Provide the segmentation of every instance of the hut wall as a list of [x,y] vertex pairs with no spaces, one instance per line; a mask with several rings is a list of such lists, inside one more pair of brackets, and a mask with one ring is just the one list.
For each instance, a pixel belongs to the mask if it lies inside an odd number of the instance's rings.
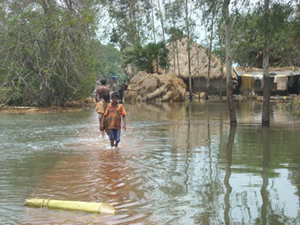
[[255,82],[254,77],[254,76],[247,75],[243,75],[242,78],[242,85],[241,87],[243,91],[252,90],[254,87]]
[[[253,91],[258,94],[262,94],[263,93],[263,89],[262,85],[263,79],[256,79],[255,81],[254,77],[248,76],[242,76],[242,84],[240,90],[243,94],[247,94]],[[274,83],[274,77],[270,77],[270,84],[271,92],[274,93],[278,91],[277,88],[277,83]]]
[[277,90],[281,91],[285,91],[287,90],[288,78],[286,75],[278,75],[277,78]]
[[[226,83],[225,79],[211,79],[210,82],[210,91],[209,89],[210,94],[219,94],[221,90],[221,93],[226,92]],[[200,92],[206,92],[207,90],[207,81],[206,79],[202,77],[197,77],[199,78],[194,78],[192,84],[192,90],[197,93]]]

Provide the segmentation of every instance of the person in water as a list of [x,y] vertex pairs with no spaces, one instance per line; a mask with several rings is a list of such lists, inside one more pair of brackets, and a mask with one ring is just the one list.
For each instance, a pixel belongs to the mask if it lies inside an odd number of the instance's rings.
[[99,116],[99,129],[103,139],[104,137],[104,129],[108,134],[108,130],[107,121],[105,120],[103,120],[103,126],[101,126],[102,119],[103,119],[106,108],[109,103],[110,99],[110,95],[109,94],[110,90],[109,89],[106,85],[106,79],[102,79],[100,82],[101,84],[97,89],[95,95],[96,107],[95,109]]
[[[106,119],[105,118],[102,123],[102,120],[104,116],[105,111],[110,101],[110,97],[109,93],[104,93],[103,97],[96,105],[96,109],[95,109],[99,116],[99,127],[102,138],[105,136],[104,131],[108,134],[108,120]],[[103,126],[100,125],[103,124]]]
[[109,135],[110,140],[111,144],[111,147],[118,147],[119,141],[120,143],[121,129],[121,121],[123,117],[123,130],[126,131],[126,116],[127,114],[125,109],[123,105],[119,103],[118,104],[119,97],[118,93],[114,92],[111,96],[112,102],[108,105],[104,114],[103,122],[101,124],[102,126],[105,119],[106,118],[108,119]]
[[106,79],[101,79],[100,82],[100,86],[96,89],[95,96],[95,101],[98,102],[102,99],[103,99],[104,94],[107,93],[109,94],[110,93],[110,89],[106,86],[106,81],[107,83]]
[[123,103],[123,98],[124,94],[128,87],[128,86],[124,81],[120,86],[118,90],[117,91],[117,92],[119,96],[119,102],[122,103]]

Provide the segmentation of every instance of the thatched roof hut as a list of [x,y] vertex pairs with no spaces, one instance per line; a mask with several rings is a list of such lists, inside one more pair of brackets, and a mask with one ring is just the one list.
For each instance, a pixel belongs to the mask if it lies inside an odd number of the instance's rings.
[[[217,55],[212,54],[211,57],[210,72],[209,69],[209,55],[204,47],[200,45],[193,41],[192,40],[190,44],[191,66],[192,91],[197,93],[209,91],[212,94],[222,94],[222,95],[226,93],[226,65],[222,63],[221,59],[216,56]],[[170,66],[168,72],[169,74],[173,74],[182,79],[187,83],[189,75],[188,56],[188,38],[184,38],[168,45],[169,53]],[[232,70],[231,76],[235,79],[237,79],[236,75]]]
[[[187,79],[189,75],[188,66],[188,38],[183,38],[183,39],[173,42],[167,46],[170,52],[169,53],[170,65],[168,73],[173,74],[183,79]],[[208,70],[209,56],[204,47],[200,45],[193,41],[192,40],[190,45],[191,61],[191,76],[194,78],[199,78],[199,77],[203,78],[208,79]],[[225,65],[223,65],[220,59],[216,55],[212,54],[211,63],[211,68],[209,78],[212,79],[219,79],[225,76]]]

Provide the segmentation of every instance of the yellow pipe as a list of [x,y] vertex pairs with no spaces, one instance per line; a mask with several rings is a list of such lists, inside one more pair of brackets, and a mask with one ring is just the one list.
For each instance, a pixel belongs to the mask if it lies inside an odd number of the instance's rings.
[[72,210],[76,211],[80,211],[96,213],[102,213],[111,214],[115,213],[115,210],[113,206],[112,206],[108,203],[95,203],[91,202],[73,201],[60,200],[46,199],[26,199],[25,203],[23,204],[26,206],[31,206],[43,208],[56,209]]

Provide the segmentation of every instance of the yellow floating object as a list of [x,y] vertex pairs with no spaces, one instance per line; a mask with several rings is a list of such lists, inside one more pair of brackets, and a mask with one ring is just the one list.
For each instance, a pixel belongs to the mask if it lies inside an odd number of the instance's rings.
[[23,204],[26,206],[32,206],[41,208],[58,209],[70,210],[88,212],[95,213],[102,213],[111,214],[115,213],[115,210],[113,206],[112,206],[108,203],[95,203],[91,202],[73,201],[62,200],[44,199],[26,199],[25,203]]

